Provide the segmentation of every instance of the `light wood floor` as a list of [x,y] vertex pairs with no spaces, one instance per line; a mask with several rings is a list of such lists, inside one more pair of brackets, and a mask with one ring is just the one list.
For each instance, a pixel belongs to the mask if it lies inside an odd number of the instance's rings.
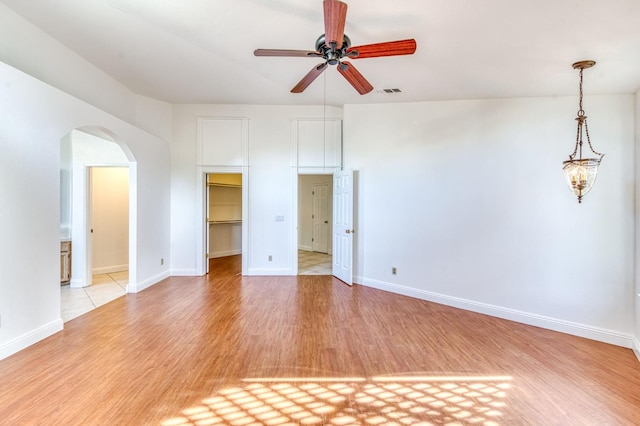
[[0,362],[0,425],[348,425],[467,424],[490,425],[640,425],[640,364],[630,350],[358,286],[349,287],[329,276],[265,277],[239,277],[239,257],[219,258],[208,277],[172,277],[142,292],[121,297],[65,324],[65,330]]

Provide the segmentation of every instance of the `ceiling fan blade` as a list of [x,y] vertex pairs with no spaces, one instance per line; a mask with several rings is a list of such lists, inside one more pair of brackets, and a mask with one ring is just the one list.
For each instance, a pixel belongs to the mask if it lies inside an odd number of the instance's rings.
[[343,62],[337,65],[338,70],[353,87],[362,95],[363,95],[372,91],[373,87],[351,63]]
[[276,49],[257,49],[253,52],[255,56],[278,57],[313,57],[322,56],[319,52],[311,51],[296,50]]
[[347,10],[347,4],[337,0],[324,0],[323,4],[324,10],[325,38],[325,43],[328,47],[332,47],[331,43],[335,43],[335,49],[341,49],[343,42],[344,32]]
[[293,93],[301,93],[327,68],[327,62],[321,64],[311,69],[311,71],[304,76],[300,82],[290,91]]
[[353,59],[358,59],[376,57],[402,55],[409,55],[415,52],[417,45],[415,39],[407,39],[396,41],[379,43],[359,46],[351,47],[347,50],[347,55],[353,51],[358,51],[358,56],[349,56]]

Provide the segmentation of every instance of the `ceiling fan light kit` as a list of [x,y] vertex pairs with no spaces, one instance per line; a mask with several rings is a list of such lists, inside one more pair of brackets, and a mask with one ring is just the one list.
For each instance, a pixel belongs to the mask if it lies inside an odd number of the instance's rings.
[[345,59],[358,59],[387,56],[408,55],[415,53],[417,45],[415,39],[410,39],[351,47],[351,40],[344,32],[346,22],[347,4],[338,0],[324,0],[323,4],[325,33],[317,38],[314,51],[275,49],[255,49],[254,56],[301,57],[315,57],[324,59],[324,62],[312,68],[290,92],[301,93],[321,74],[325,71],[328,65],[335,65],[340,73],[352,86],[359,93],[363,95],[372,91],[373,87],[359,71],[349,62],[342,61]]
[[[595,151],[591,143],[590,138],[587,121],[587,117],[583,108],[583,70],[594,66],[596,61],[588,60],[576,62],[572,65],[574,69],[579,69],[580,80],[579,89],[579,109],[575,120],[578,122],[577,127],[576,143],[573,152],[569,156],[569,160],[563,162],[563,167],[565,178],[570,190],[576,195],[579,203],[581,203],[582,199],[592,188],[596,178],[599,166],[604,154]],[[586,135],[588,146],[591,151],[598,158],[583,158],[583,134]]]

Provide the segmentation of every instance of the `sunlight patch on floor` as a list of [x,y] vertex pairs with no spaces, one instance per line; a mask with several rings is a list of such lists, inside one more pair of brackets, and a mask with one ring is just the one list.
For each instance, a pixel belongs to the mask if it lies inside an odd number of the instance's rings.
[[498,425],[506,403],[507,392],[511,387],[511,376],[449,376],[405,376],[399,377],[385,376],[367,379],[363,378],[297,378],[293,379],[259,378],[243,380],[244,385],[222,389],[196,406],[183,410],[181,415],[161,422],[162,426],[203,425],[337,425],[443,425],[474,424],[488,426]]

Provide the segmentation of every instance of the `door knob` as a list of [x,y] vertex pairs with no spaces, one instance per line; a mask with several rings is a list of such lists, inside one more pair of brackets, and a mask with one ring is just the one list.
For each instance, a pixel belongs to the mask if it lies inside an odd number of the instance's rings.
[[348,234],[351,233],[355,233],[355,230],[351,230],[347,229],[345,232]]

